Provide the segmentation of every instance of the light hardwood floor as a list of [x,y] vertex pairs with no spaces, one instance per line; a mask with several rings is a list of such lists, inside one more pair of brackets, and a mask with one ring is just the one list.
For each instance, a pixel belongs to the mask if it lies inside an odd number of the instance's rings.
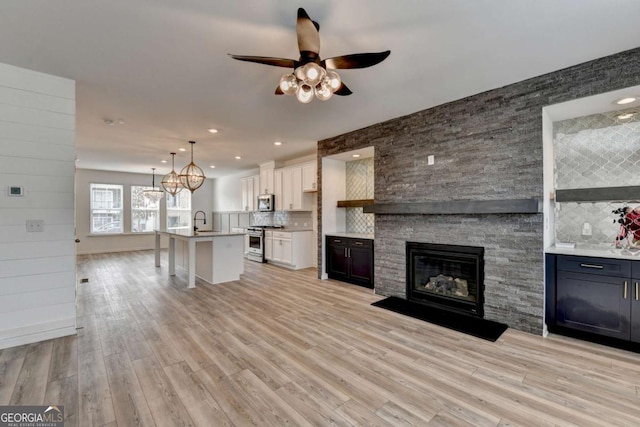
[[640,426],[640,355],[559,336],[544,338],[509,329],[495,344],[370,306],[380,298],[367,289],[332,281],[317,281],[315,269],[293,272],[248,261],[242,280],[218,285],[197,284],[197,289],[187,289],[184,271],[171,280],[167,275],[165,253],[161,270],[154,267],[153,251],[78,257],[79,277],[89,277],[89,283],[78,284],[78,335],[0,351],[0,404],[64,404],[68,426],[166,426],[283,425],[496,426],[519,425]]

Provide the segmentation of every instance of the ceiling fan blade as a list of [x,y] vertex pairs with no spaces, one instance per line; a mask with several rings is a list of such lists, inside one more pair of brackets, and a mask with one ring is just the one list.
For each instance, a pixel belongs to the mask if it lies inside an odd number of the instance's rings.
[[248,56],[229,54],[232,58],[237,60],[258,63],[274,66],[289,68],[295,68],[296,61],[292,59],[269,57],[255,56]]
[[341,85],[334,93],[334,95],[345,96],[351,95],[352,93],[352,91],[343,83],[341,83]]
[[374,53],[364,53],[345,55],[326,59],[323,61],[326,67],[332,69],[353,69],[370,67],[379,63],[386,59],[390,54],[390,50]]
[[307,13],[303,8],[299,8],[298,12],[296,29],[299,48],[300,52],[312,52],[318,55],[320,50],[319,25],[313,22]]
[[280,87],[279,85],[278,85],[275,91],[275,94],[278,95],[284,95],[284,93]]

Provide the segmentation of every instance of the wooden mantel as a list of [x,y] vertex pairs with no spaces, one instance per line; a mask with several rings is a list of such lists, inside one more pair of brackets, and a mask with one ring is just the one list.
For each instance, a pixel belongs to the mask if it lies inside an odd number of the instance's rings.
[[533,199],[513,199],[491,200],[460,200],[425,202],[383,203],[377,203],[363,208],[364,213],[386,214],[397,215],[399,214],[438,215],[475,214],[534,214],[542,212],[542,203],[540,199],[531,198]]

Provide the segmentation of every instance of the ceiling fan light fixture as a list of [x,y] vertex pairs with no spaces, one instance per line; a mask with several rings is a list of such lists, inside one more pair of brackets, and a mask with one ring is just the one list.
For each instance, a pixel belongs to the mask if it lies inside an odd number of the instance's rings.
[[181,183],[178,175],[175,171],[174,164],[174,158],[176,153],[172,152],[174,153],[170,153],[172,157],[172,168],[171,172],[167,174],[163,177],[161,182],[162,186],[166,192],[173,196],[174,196],[184,188]]
[[182,186],[190,190],[192,193],[200,187],[204,183],[205,177],[203,170],[193,162],[193,147],[196,142],[194,141],[189,141],[189,144],[191,144],[191,162],[181,170],[179,176]]

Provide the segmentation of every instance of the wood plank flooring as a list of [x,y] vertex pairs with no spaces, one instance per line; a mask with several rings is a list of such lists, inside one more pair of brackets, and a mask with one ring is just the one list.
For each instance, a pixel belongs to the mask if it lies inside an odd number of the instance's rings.
[[545,338],[509,329],[497,342],[492,343],[371,306],[380,297],[363,288],[334,281],[319,281],[314,269],[293,272],[266,264],[248,262],[241,280],[212,286],[198,281],[196,289],[187,289],[183,270],[174,279],[168,276],[165,252],[162,268],[155,268],[152,250],[78,257],[78,277],[88,277],[90,282],[78,284],[78,335],[0,351],[0,404],[61,404],[65,406],[66,426],[301,426],[310,425],[361,426],[553,426],[640,426],[640,355],[559,336]]

